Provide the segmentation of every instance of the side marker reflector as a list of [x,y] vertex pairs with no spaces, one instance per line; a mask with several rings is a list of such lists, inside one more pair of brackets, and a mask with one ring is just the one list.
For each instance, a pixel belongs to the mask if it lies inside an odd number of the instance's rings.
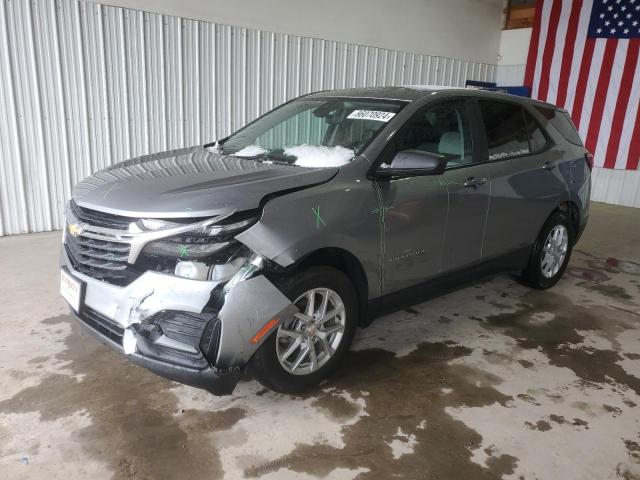
[[267,335],[271,329],[278,325],[280,319],[274,318],[269,321],[251,338],[250,343],[252,344],[256,344],[261,341],[263,337]]

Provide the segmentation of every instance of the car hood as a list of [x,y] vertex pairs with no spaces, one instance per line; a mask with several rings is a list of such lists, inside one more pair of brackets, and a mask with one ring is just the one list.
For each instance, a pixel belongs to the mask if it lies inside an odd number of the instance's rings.
[[219,154],[199,146],[150,155],[122,162],[96,173],[77,184],[73,192],[73,199],[79,206],[114,214],[132,217],[175,218],[212,216],[233,211],[242,211],[257,208],[262,198],[269,194],[294,188],[303,188],[329,181],[337,172],[338,168],[310,168],[268,163]]

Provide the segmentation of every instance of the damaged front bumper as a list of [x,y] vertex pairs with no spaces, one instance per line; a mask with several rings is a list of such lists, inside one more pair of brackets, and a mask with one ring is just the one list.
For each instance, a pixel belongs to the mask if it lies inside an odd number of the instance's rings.
[[64,248],[62,248],[60,267],[83,284],[79,311],[72,310],[77,319],[104,343],[123,353],[133,362],[149,369],[158,375],[220,395],[229,394],[233,391],[243,369],[268,335],[280,322],[294,314],[297,310],[286,296],[259,271],[249,265],[227,282],[193,280],[151,271],[147,271],[128,285],[123,287],[113,285],[88,276],[74,269]]

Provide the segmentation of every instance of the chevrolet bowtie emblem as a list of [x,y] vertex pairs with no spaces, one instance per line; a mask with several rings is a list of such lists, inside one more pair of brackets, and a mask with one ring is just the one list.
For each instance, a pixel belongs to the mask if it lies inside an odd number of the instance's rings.
[[68,225],[68,233],[74,237],[78,237],[82,234],[84,230],[84,226],[81,225],[76,223],[73,223]]

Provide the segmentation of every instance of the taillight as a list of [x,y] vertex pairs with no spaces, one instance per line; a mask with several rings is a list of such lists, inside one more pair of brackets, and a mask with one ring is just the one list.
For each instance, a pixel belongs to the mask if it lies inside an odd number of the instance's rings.
[[587,164],[590,171],[593,169],[594,162],[594,158],[592,154],[588,152],[586,153],[585,154],[585,159]]

